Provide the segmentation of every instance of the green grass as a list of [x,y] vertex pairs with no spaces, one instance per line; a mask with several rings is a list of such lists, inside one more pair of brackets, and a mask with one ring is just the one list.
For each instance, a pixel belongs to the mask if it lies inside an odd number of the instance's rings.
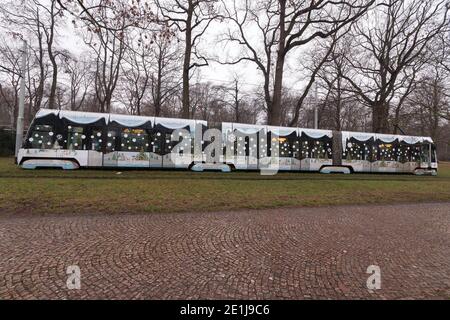
[[81,170],[73,171],[51,170],[24,170],[15,166],[12,158],[0,158],[0,212],[15,213],[19,212],[48,213],[67,213],[71,212],[90,213],[123,213],[205,211],[256,208],[266,208],[352,204],[438,201],[450,201],[450,164],[441,163],[438,177],[419,177],[411,175],[375,175],[365,174],[343,175],[327,175],[304,173],[283,173],[273,176],[262,176],[257,172],[211,173],[198,173],[183,171],[137,170],[122,171],[120,175],[115,170]]

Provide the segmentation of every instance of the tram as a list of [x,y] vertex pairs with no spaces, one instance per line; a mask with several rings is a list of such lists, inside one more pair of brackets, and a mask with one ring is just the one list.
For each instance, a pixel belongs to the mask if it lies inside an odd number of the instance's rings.
[[226,172],[234,170],[262,170],[268,163],[275,164],[278,171],[336,173],[407,173],[419,175],[436,175],[438,168],[435,145],[430,137],[309,129],[305,128],[242,124],[229,122],[211,123],[202,120],[182,119],[59,110],[41,109],[35,115],[17,157],[18,164],[25,169],[47,168],[52,167],[66,169],[93,168],[159,168],[186,169],[195,171],[216,170]]

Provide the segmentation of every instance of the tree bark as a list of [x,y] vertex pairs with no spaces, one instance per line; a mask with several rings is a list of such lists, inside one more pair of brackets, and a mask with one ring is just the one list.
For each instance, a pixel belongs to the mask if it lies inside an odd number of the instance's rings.
[[52,50],[49,44],[49,57],[52,64],[53,72],[52,77],[52,81],[50,90],[49,101],[49,109],[55,109],[55,100],[56,96],[57,82],[58,66],[54,57],[53,54],[50,54]]
[[54,109],[55,107],[56,92],[57,84],[58,67],[55,56],[53,52],[53,46],[54,32],[55,22],[54,9],[56,1],[52,1],[50,11],[50,19],[51,21],[48,33],[47,34],[47,47],[49,58],[51,62],[53,71],[49,99],[49,109]]
[[162,50],[159,51],[158,64],[157,81],[156,85],[155,106],[155,117],[159,117],[161,113],[162,101],[162,92],[161,94],[162,86],[162,81],[163,61],[163,57]]
[[185,40],[185,49],[183,67],[183,79],[182,102],[182,118],[189,119],[190,117],[190,89],[189,78],[191,57],[192,45],[192,19],[193,11],[190,7],[187,13],[186,25]]
[[341,85],[342,79],[339,77],[337,80],[337,90],[336,105],[335,124],[335,130],[340,131],[342,130],[341,118],[342,106],[342,98]]
[[240,121],[240,108],[239,95],[238,82],[236,79],[235,81],[234,95],[235,113],[235,120],[238,124]]
[[372,105],[372,131],[375,133],[388,133],[389,131],[389,124],[388,119],[389,107],[388,103],[384,102],[377,102]]
[[285,59],[285,47],[286,35],[285,24],[286,0],[280,0],[280,31],[276,64],[272,104],[268,114],[268,124],[277,126],[281,125],[281,110],[282,88],[283,74]]

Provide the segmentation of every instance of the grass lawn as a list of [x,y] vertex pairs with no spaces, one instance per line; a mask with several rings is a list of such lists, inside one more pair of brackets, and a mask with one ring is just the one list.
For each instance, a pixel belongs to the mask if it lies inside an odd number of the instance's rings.
[[343,175],[327,175],[304,173],[283,173],[273,176],[261,176],[259,172],[207,173],[197,173],[185,171],[137,170],[124,171],[120,174],[113,170],[79,170],[73,171],[51,170],[23,170],[14,165],[12,158],[0,158],[0,213],[30,212],[42,214],[49,213],[122,213],[202,211],[225,210],[251,208],[268,208],[302,206],[316,206],[350,204],[412,202],[435,201],[450,201],[450,163],[440,163],[439,173],[437,177],[419,177],[411,175],[375,175],[365,174]]

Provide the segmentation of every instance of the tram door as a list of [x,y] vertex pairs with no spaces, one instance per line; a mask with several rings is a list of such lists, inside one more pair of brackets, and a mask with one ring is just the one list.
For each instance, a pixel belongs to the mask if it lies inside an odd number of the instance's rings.
[[166,133],[160,128],[155,128],[152,132],[150,138],[149,151],[150,149],[150,155],[149,159],[150,163],[150,167],[155,168],[162,168],[163,166],[163,158],[165,146],[164,147],[165,135]]
[[88,152],[88,167],[101,167],[103,164],[103,154],[104,136],[103,127],[89,127],[86,132],[88,140],[87,148]]
[[423,144],[421,148],[421,158],[420,156],[421,164],[421,168],[431,168],[432,156],[432,146],[429,142],[428,144]]
[[116,150],[120,150],[120,130],[117,128],[109,128],[107,131],[106,139],[106,143],[103,156],[103,166],[108,167],[117,167],[118,165],[118,151]]

